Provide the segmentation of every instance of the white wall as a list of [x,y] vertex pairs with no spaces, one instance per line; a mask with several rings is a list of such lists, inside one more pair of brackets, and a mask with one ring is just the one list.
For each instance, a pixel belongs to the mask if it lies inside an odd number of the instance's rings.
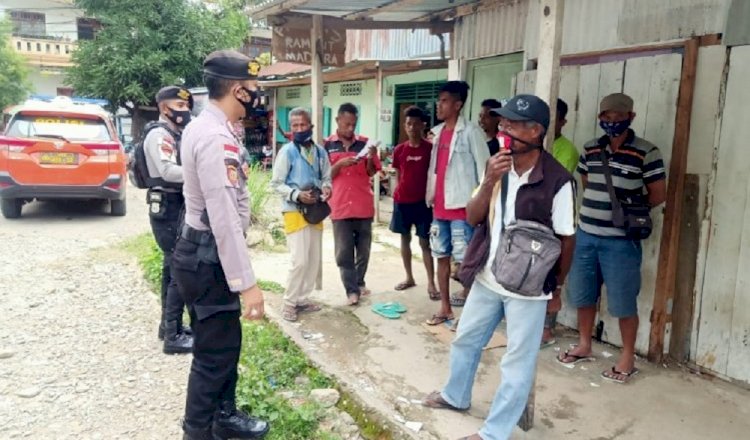
[[29,73],[29,80],[33,86],[33,90],[32,94],[41,95],[47,95],[56,96],[58,87],[64,87],[63,80],[64,82],[64,75],[60,74],[49,74],[41,72],[38,68],[32,67]]
[[46,21],[46,32],[48,36],[53,36],[73,40],[77,40],[77,24],[76,19],[83,16],[83,11],[73,8],[72,1],[36,0],[3,0],[0,4],[0,11],[13,10],[25,10],[32,12],[44,13]]

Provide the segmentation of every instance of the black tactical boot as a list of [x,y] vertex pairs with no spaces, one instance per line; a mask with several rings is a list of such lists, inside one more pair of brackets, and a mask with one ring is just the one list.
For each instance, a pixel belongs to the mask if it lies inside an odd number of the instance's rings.
[[[188,336],[192,336],[193,332],[191,327],[180,324],[178,324],[178,329],[180,329],[180,333],[184,334]],[[159,324],[158,331],[158,339],[163,341],[164,340],[164,336],[165,330],[163,321]]]
[[213,435],[216,440],[233,439],[249,439],[262,438],[270,429],[269,424],[265,421],[250,416],[236,409],[232,402],[223,402],[221,408],[214,416],[213,429]]
[[193,338],[178,331],[178,326],[177,321],[170,321],[165,324],[165,337],[163,347],[163,352],[166,354],[174,354],[191,353],[193,345]]
[[214,440],[215,438],[212,432],[212,428],[206,428],[202,429],[194,428],[187,424],[188,423],[183,422],[183,429],[184,433],[183,436],[183,440]]

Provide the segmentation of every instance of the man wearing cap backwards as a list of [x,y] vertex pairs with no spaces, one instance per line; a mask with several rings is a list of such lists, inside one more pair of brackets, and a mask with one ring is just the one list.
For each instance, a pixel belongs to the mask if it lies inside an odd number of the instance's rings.
[[151,227],[156,241],[163,253],[161,296],[162,313],[157,336],[163,340],[163,352],[168,354],[191,353],[193,344],[192,331],[182,325],[184,302],[177,288],[176,282],[171,276],[171,260],[178,234],[184,203],[182,192],[183,177],[180,162],[180,139],[182,131],[190,120],[193,98],[188,90],[177,86],[169,86],[161,89],[155,97],[160,114],[159,121],[146,127],[147,134],[143,142],[147,168],[150,179],[147,200]]
[[[489,159],[485,176],[478,190],[467,205],[467,221],[474,225],[491,220],[489,257],[483,261],[479,258],[465,261],[465,266],[473,263],[478,270],[451,348],[449,380],[441,392],[433,392],[423,401],[427,407],[464,411],[470,407],[475,374],[483,351],[501,320],[506,317],[508,342],[507,351],[501,362],[502,381],[483,425],[478,433],[463,438],[474,440],[503,440],[509,438],[525,407],[533,381],[545,316],[546,308],[560,308],[560,285],[564,282],[572,259],[575,244],[574,207],[575,201],[572,177],[542,146],[550,116],[548,104],[532,95],[517,95],[496,112],[500,115],[505,148]],[[534,221],[550,227],[562,242],[562,251],[556,268],[549,274],[544,291],[533,297],[511,293],[496,282],[491,269],[504,227],[513,224],[517,219]],[[506,196],[500,187],[506,185]]]
[[614,189],[618,198],[646,204],[651,207],[659,206],[666,198],[666,175],[663,161],[658,148],[644,139],[637,137],[630,126],[635,116],[632,99],[625,94],[615,93],[604,98],[600,105],[599,122],[606,135],[586,143],[577,168],[584,188],[575,256],[568,289],[571,303],[578,308],[579,345],[561,354],[557,359],[564,364],[571,364],[592,359],[591,341],[596,312],[596,305],[600,292],[602,280],[607,288],[609,314],[618,318],[623,344],[622,355],[615,365],[602,373],[602,378],[625,384],[638,370],[635,366],[635,345],[639,321],[637,307],[637,298],[641,285],[642,250],[640,241],[627,238],[625,230],[614,225],[610,198],[603,166],[602,152],[607,155]]
[[182,154],[186,208],[185,223],[173,255],[174,274],[190,314],[194,333],[193,361],[188,381],[187,398],[183,427],[185,440],[243,438],[260,438],[269,430],[268,424],[238,411],[234,403],[242,334],[239,320],[242,300],[242,317],[246,319],[261,319],[264,315],[264,300],[252,268],[245,239],[250,216],[245,174],[241,166],[240,143],[233,133],[233,125],[251,111],[257,103],[257,77],[260,65],[237,51],[218,51],[210,54],[204,62],[204,81],[208,90],[209,102],[201,113],[186,129],[183,135]]

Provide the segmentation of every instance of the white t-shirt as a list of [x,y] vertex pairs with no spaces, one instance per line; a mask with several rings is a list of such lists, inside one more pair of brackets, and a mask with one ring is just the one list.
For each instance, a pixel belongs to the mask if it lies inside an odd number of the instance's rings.
[[[502,199],[499,191],[496,199],[494,222],[491,231],[491,242],[489,258],[485,267],[477,276],[476,280],[480,282],[485,286],[499,294],[514,298],[530,300],[551,300],[552,294],[529,297],[510,292],[497,283],[491,271],[491,267],[494,260],[500,242],[502,225],[498,219],[503,219],[506,227],[516,221],[514,209],[509,209],[503,216]],[[572,184],[569,182],[559,189],[553,200],[552,211],[552,219],[553,229],[556,234],[562,236],[571,236],[575,234],[575,217],[574,196]],[[506,207],[515,207],[517,194],[520,187],[528,182],[531,169],[519,177],[516,173],[512,168],[508,175],[508,186]]]

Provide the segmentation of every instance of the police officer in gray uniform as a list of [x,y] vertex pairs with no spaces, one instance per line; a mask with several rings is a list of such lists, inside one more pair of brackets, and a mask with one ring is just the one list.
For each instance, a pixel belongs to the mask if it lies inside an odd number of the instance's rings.
[[159,339],[164,339],[163,352],[169,354],[192,352],[193,341],[190,329],[182,326],[184,302],[178,291],[176,282],[171,275],[171,265],[172,255],[178,235],[184,206],[184,198],[182,194],[183,178],[180,162],[180,139],[182,131],[191,118],[190,111],[193,105],[193,98],[189,91],[181,87],[169,86],[161,89],[155,97],[160,114],[158,122],[150,124],[146,127],[147,133],[143,143],[149,177],[147,197],[151,227],[157,243],[163,253],[161,296],[162,314],[158,333]]
[[260,319],[264,316],[264,300],[252,268],[245,237],[250,217],[246,179],[242,166],[241,147],[232,130],[232,124],[249,114],[257,101],[257,77],[260,66],[255,62],[237,51],[219,51],[209,54],[204,63],[204,79],[209,95],[209,104],[184,132],[181,153],[186,205],[185,223],[173,255],[173,274],[190,313],[194,337],[193,358],[188,384],[185,415],[183,424],[184,440],[259,438],[267,433],[269,424],[237,410],[235,404],[235,391],[242,336],[239,318]]

